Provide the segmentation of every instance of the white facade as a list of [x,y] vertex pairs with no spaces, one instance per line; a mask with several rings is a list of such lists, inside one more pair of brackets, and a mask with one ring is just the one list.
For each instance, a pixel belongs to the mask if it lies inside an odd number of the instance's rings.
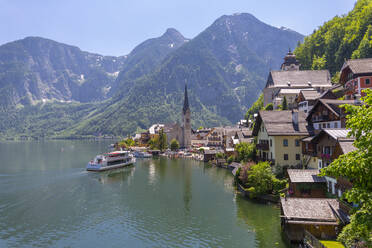
[[338,121],[321,122],[314,123],[313,125],[315,130],[318,130],[326,128],[341,128],[341,122],[340,120]]

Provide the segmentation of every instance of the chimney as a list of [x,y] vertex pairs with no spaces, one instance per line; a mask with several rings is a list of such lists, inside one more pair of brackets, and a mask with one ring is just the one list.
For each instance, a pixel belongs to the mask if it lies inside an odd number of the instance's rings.
[[295,130],[298,131],[298,113],[297,111],[293,111],[292,109],[292,122]]

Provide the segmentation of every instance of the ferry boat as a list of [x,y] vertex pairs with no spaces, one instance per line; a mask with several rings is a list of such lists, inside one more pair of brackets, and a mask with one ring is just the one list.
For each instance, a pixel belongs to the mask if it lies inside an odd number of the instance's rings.
[[137,158],[151,158],[152,156],[152,154],[147,152],[136,151],[132,154]]
[[86,169],[89,171],[105,171],[107,170],[119,168],[133,164],[134,164],[135,160],[135,159],[132,154],[131,155],[129,151],[116,151],[108,153],[101,155],[97,155],[93,160],[88,163]]

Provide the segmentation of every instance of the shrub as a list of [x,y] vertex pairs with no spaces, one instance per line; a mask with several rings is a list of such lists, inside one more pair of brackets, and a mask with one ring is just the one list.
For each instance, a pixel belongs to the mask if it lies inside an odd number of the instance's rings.
[[228,157],[227,162],[229,164],[230,164],[235,161],[235,159],[234,155],[232,155]]

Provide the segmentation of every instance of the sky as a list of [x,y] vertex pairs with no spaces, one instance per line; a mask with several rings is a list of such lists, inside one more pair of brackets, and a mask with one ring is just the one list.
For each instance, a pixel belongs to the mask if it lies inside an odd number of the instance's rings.
[[192,38],[204,30],[222,15],[230,15],[234,13],[250,13],[260,20],[270,25],[278,27],[284,26],[306,35],[310,34],[318,27],[335,16],[345,14],[353,8],[356,0],[233,0],[98,0],[0,0],[0,44],[2,44],[29,36],[37,36],[47,38],[64,43],[77,46],[83,50],[104,55],[113,55],[118,56],[127,54],[137,45],[147,39],[160,36],[170,27],[175,28],[187,38]]

